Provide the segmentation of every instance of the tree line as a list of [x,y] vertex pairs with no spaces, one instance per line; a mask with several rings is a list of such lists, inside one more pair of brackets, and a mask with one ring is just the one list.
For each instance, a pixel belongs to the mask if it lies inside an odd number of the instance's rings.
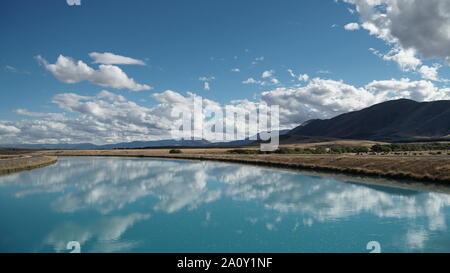
[[450,143],[393,143],[391,144],[376,144],[371,147],[363,146],[336,146],[328,148],[324,147],[308,148],[280,148],[272,152],[266,152],[257,150],[245,149],[235,149],[227,151],[227,153],[234,154],[336,154],[353,153],[357,154],[372,153],[406,152],[425,151],[450,150]]

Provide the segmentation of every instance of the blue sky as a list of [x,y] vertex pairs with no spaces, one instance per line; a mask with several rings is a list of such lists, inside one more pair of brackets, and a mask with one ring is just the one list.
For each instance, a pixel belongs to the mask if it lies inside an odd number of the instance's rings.
[[[59,94],[73,93],[81,96],[92,97],[105,90],[147,109],[153,109],[163,102],[152,96],[170,90],[183,96],[194,93],[222,105],[228,104],[232,101],[245,99],[256,102],[264,100],[270,104],[282,100],[288,104],[291,96],[298,100],[296,107],[315,110],[310,113],[285,113],[284,124],[291,127],[311,117],[328,117],[392,98],[407,97],[419,100],[445,99],[448,95],[446,76],[450,73],[444,59],[449,55],[438,47],[430,49],[396,32],[396,18],[414,20],[414,14],[403,14],[393,11],[389,15],[393,23],[388,35],[380,34],[384,25],[366,18],[370,12],[375,13],[378,7],[366,12],[364,1],[302,0],[240,0],[153,0],[107,0],[82,0],[80,6],[69,6],[65,0],[38,1],[24,0],[4,0],[0,12],[0,83],[0,112],[4,133],[0,130],[0,142],[10,142],[13,137],[22,138],[21,142],[62,141],[76,142],[89,139],[88,134],[78,139],[74,134],[66,138],[60,135],[54,138],[26,131],[20,127],[30,126],[40,120],[40,126],[48,126],[57,120],[51,120],[42,113],[64,113],[64,123],[93,113],[74,106],[55,102],[54,98]],[[58,56],[63,55],[75,63],[79,61],[96,70],[103,64],[93,64],[92,52],[116,54],[142,61],[145,65],[109,64],[116,66],[137,84],[152,86],[151,90],[134,91],[129,88],[115,88],[110,84],[99,85],[97,81],[82,80],[72,83],[73,75],[56,76],[47,65],[56,64]],[[336,97],[334,102],[304,97],[315,90]],[[364,89],[357,101],[362,103],[344,101],[346,96],[359,97],[358,89]],[[376,94],[377,98],[366,101],[364,93]],[[289,69],[296,75],[309,75],[302,80],[292,77]],[[205,81],[208,77],[209,90],[205,90]],[[89,105],[99,102],[100,98],[95,98]],[[385,86],[389,84],[389,91],[379,89]],[[435,42],[445,43],[445,37]],[[412,49],[414,54],[402,54]],[[442,28],[449,22],[442,20]],[[348,23],[357,23],[351,28]],[[17,109],[27,110],[18,113]],[[372,82],[394,80],[389,82]]]

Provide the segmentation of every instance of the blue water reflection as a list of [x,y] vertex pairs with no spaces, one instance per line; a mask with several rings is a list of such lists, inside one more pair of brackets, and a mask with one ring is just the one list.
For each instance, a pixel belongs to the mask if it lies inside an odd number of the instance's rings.
[[83,252],[368,252],[365,245],[370,241],[379,241],[384,252],[421,252],[450,251],[450,234],[447,230],[450,194],[363,184],[353,179],[331,178],[327,176],[307,175],[294,172],[222,163],[128,158],[68,158],[61,158],[56,165],[31,171],[0,177],[0,252],[67,252],[66,245],[69,241],[79,241]]

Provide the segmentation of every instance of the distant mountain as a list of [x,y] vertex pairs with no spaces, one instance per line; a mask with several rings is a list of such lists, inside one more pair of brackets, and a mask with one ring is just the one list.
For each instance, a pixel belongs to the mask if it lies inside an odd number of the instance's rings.
[[12,147],[19,148],[40,149],[82,149],[80,150],[87,149],[98,149],[99,146],[89,143],[71,144],[67,144],[61,143],[63,144],[4,144],[0,144],[1,147]]
[[0,145],[0,146],[7,147],[33,148],[36,149],[78,149],[82,150],[93,149],[131,149],[136,148],[159,147],[178,147],[202,146],[209,145],[210,142],[203,140],[161,140],[159,141],[143,141],[125,142],[116,144],[98,145],[93,144],[89,143],[75,144],[67,144],[63,143],[59,144],[31,144],[9,145]]
[[388,101],[361,110],[340,115],[334,118],[325,120],[312,120],[295,128],[288,133],[289,137],[302,136],[349,139],[359,139],[385,141],[410,138],[436,138],[445,137],[450,134],[450,101],[417,102],[412,100],[404,99]]
[[159,141],[143,141],[125,142],[116,144],[104,145],[98,146],[98,149],[127,149],[139,148],[162,147],[181,147],[203,146],[211,144],[206,140],[161,140]]
[[[261,142],[261,133],[256,134],[258,135],[252,137],[241,140],[237,140],[228,142],[220,142],[212,143],[208,146],[239,146],[255,144],[255,145]],[[279,130],[278,132],[280,136],[286,135],[286,134],[290,132],[290,130]]]
[[[248,139],[227,142],[213,143],[206,140],[171,140],[173,139],[154,141],[141,141],[125,142],[114,144],[101,145],[97,145],[89,143],[73,144],[68,144],[64,143],[58,144],[24,144],[4,145],[0,145],[0,146],[7,147],[34,148],[32,149],[77,149],[81,150],[96,149],[130,149],[145,148],[168,147],[209,147],[230,146],[234,146],[249,145],[256,141]],[[289,130],[282,130],[278,132],[281,135],[285,134],[289,132]],[[260,139],[260,134],[258,134],[256,139]]]

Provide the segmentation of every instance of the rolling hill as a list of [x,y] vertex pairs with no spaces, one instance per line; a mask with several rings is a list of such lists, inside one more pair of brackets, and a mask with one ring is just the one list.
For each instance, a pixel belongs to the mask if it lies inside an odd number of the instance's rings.
[[288,133],[289,137],[293,138],[301,136],[336,138],[343,139],[357,139],[387,141],[416,138],[439,138],[448,136],[450,133],[450,100],[427,102],[418,102],[406,99],[399,99],[380,103],[364,109],[357,111],[346,113],[330,119],[324,120],[311,120],[295,128]]

